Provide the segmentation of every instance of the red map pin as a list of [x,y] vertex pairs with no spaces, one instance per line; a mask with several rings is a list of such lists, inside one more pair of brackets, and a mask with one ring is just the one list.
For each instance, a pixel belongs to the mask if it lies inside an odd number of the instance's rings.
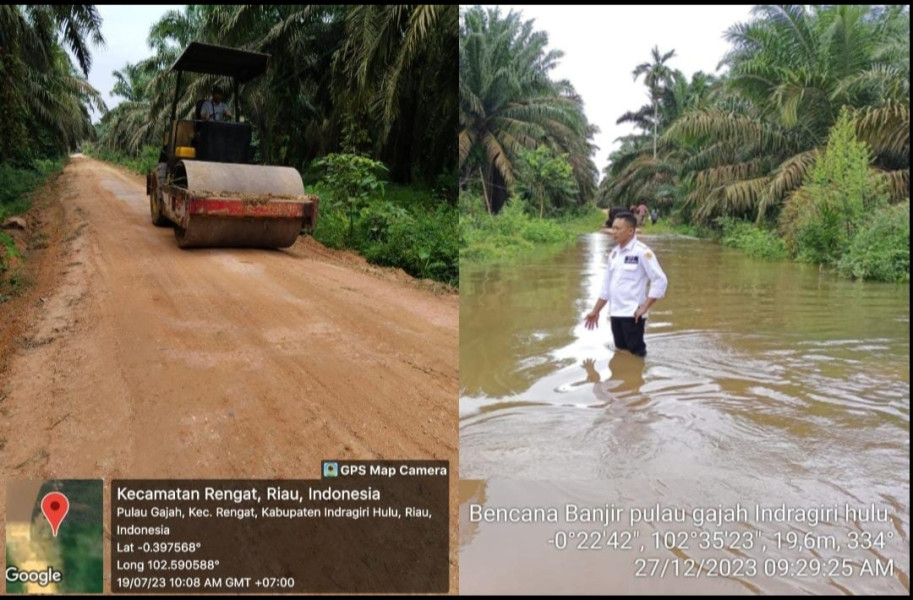
[[65,495],[59,492],[50,492],[42,499],[41,504],[42,511],[51,526],[54,537],[58,535],[58,529],[68,512],[69,506],[69,502]]

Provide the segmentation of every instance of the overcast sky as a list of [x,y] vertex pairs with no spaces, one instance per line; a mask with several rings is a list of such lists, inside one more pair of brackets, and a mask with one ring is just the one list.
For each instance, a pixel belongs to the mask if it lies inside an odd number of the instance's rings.
[[149,57],[153,54],[147,43],[150,26],[157,21],[169,10],[183,10],[183,5],[134,6],[96,5],[100,15],[103,20],[101,30],[106,42],[106,48],[91,47],[92,65],[88,78],[91,85],[101,93],[104,101],[110,110],[122,100],[109,94],[115,82],[112,71],[121,70],[127,62],[134,63]]
[[633,132],[631,124],[616,125],[615,121],[625,112],[634,110],[650,102],[642,76],[635,83],[632,73],[637,64],[651,60],[651,49],[656,44],[663,55],[674,48],[675,56],[666,63],[688,76],[697,71],[715,74],[717,65],[729,47],[723,38],[724,31],[737,22],[748,21],[751,6],[540,6],[500,5],[503,16],[511,9],[522,13],[524,21],[534,19],[534,30],[547,31],[549,38],[549,49],[563,50],[564,57],[552,72],[552,79],[568,79],[584,100],[587,118],[602,131],[593,140],[600,147],[595,156],[596,165],[600,172],[606,165],[609,153],[619,145],[614,139]]

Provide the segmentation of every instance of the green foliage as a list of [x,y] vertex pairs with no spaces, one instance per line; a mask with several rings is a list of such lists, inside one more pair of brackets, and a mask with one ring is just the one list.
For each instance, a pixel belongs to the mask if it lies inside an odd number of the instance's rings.
[[838,120],[830,131],[826,150],[810,170],[804,187],[816,186],[829,187],[839,192],[839,201],[844,212],[857,219],[863,211],[887,202],[886,195],[869,168],[872,156],[867,144],[858,140],[849,111],[844,107]]
[[463,192],[459,198],[460,259],[488,261],[516,257],[539,246],[559,246],[575,239],[580,233],[597,230],[605,219],[601,211],[590,209],[565,219],[541,219],[530,215],[522,199],[514,198],[496,216],[489,215],[483,199],[479,195]]
[[750,256],[768,259],[783,259],[788,257],[788,252],[785,243],[778,236],[775,231],[764,229],[753,223],[735,219],[731,217],[718,217],[714,222],[722,229],[721,240],[724,245],[741,249]]
[[838,273],[848,277],[886,281],[909,281],[909,201],[889,208],[886,180],[870,167],[871,154],[867,145],[858,140],[849,112],[844,110],[831,132],[827,148],[807,174],[804,185],[795,192],[780,216],[780,228],[789,251],[800,260],[836,268]]
[[0,221],[9,216],[23,213],[27,211],[31,203],[29,193],[49,177],[62,171],[65,161],[61,158],[55,159],[43,159],[33,160],[29,167],[23,168],[15,167],[7,163],[0,162]]
[[101,20],[95,5],[0,5],[0,133],[0,162],[8,162],[19,168],[28,167],[34,159],[55,157],[72,150],[81,140],[90,138],[93,133],[89,117],[91,107],[103,112],[104,105],[99,94],[86,80],[91,64],[90,42],[96,44],[104,43],[100,32]]
[[[330,202],[321,197],[320,209],[318,221],[313,233],[313,237],[322,244],[330,248],[339,249],[346,248],[346,242],[349,229],[349,220],[343,211],[338,209]],[[315,191],[320,188],[313,188]],[[316,193],[320,196],[319,192]]]
[[383,164],[361,155],[347,154],[330,154],[314,163],[326,169],[326,173],[323,179],[323,185],[332,195],[334,201],[348,208],[357,209],[362,207],[370,196],[377,194],[383,196],[384,183],[376,177],[376,171],[387,171]]
[[412,276],[432,279],[455,286],[458,282],[458,254],[457,239],[458,213],[456,207],[440,203],[429,189],[416,186],[388,186],[384,195],[368,195],[352,217],[350,230],[350,220],[342,206],[335,202],[333,195],[325,185],[316,186],[310,190],[322,198],[321,212],[313,237],[326,246],[339,249],[352,249],[362,254],[370,263],[401,268]]
[[21,256],[16,247],[13,239],[7,233],[0,231],[0,277],[8,270],[10,263],[10,259]]
[[861,225],[860,229],[841,258],[837,266],[838,272],[848,277],[889,282],[910,283],[910,222],[909,199],[901,204],[879,209],[871,218]]
[[343,153],[352,154],[364,155],[366,151],[371,145],[371,141],[369,135],[352,115],[347,115],[344,120],[344,124],[342,128],[342,134],[340,146]]
[[[103,119],[102,144],[133,157],[142,145],[159,143],[170,122],[176,76],[168,70],[192,40],[269,54],[271,58],[266,73],[239,88],[240,115],[251,125],[260,163],[301,167],[330,152],[365,153],[389,167],[391,180],[408,184],[413,176],[430,185],[440,173],[457,168],[452,139],[457,135],[457,99],[452,90],[457,74],[459,8],[455,5],[280,5],[188,5],[170,11],[150,26],[148,40],[153,55],[115,71],[117,80],[112,93],[125,99]],[[189,118],[197,101],[208,96],[211,84],[226,80],[211,75],[185,73],[177,96],[177,117]]]
[[[390,167],[392,180],[402,183],[417,181],[433,184],[437,175],[457,167],[453,141],[457,134],[457,99],[453,87],[458,78],[457,58],[459,43],[458,30],[459,8],[455,5],[349,5],[344,8],[345,28],[335,48],[316,47],[319,53],[333,57],[333,87],[339,89],[333,103],[344,109],[366,128],[377,149],[374,158],[382,161]],[[297,37],[300,25],[293,20],[288,30]],[[308,40],[301,45],[312,48],[315,43]],[[293,65],[296,72],[300,70],[300,62]],[[313,13],[315,7],[307,6]]]
[[366,208],[369,198],[378,195],[383,198],[384,183],[376,177],[376,172],[386,171],[386,167],[382,164],[364,156],[352,154],[330,154],[315,162],[316,166],[326,168],[322,184],[330,192],[334,206],[341,208],[349,217],[349,239],[354,233],[355,221],[358,213]]
[[399,267],[414,276],[433,279],[453,285],[458,285],[457,213],[453,208],[442,206],[430,213],[410,213],[386,202],[372,208],[372,215],[361,222],[368,224],[364,236],[364,256],[374,264]]
[[888,195],[883,179],[870,169],[871,154],[866,144],[858,140],[848,111],[844,110],[831,132],[826,149],[806,175],[804,186],[794,193],[789,206],[781,214],[781,228],[789,251],[803,261],[835,266],[852,241],[863,218],[887,204]]
[[548,146],[540,145],[534,150],[521,149],[519,175],[515,190],[538,208],[539,217],[555,216],[568,207],[573,206],[579,194],[572,167],[569,163],[567,153],[556,156]]
[[[638,131],[622,138],[621,148],[612,153],[598,197],[603,205],[613,205],[604,196],[623,202],[660,200],[666,184],[675,189],[675,208],[686,208],[688,222],[708,224],[718,215],[764,218],[779,215],[812,168],[843,109],[849,109],[858,137],[868,143],[873,156],[870,162],[890,182],[889,191],[893,203],[909,196],[909,8],[904,6],[844,5],[758,5],[749,21],[731,26],[724,35],[731,47],[720,63],[730,68],[720,81],[696,73],[690,83],[674,73],[651,96],[658,106],[648,105],[620,116],[619,122],[633,122]],[[660,66],[660,52],[654,51],[653,61],[639,66],[641,73]],[[650,134],[658,119],[658,149],[653,152]],[[686,178],[693,180],[686,190],[679,185]]]
[[850,219],[850,214],[842,214],[837,207],[839,201],[826,187],[804,203],[806,209],[799,213],[799,219],[796,227],[795,246],[795,254],[799,261],[832,266],[837,262],[848,244],[853,232],[850,228],[855,227],[855,219]]
[[[32,200],[31,192],[51,176],[61,172],[65,163],[63,158],[33,160],[28,168],[18,168],[6,163],[0,162],[0,224],[8,217],[24,213],[30,208]],[[0,230],[0,301],[7,296],[3,292],[9,289],[14,294],[19,293],[28,282],[24,274],[15,272],[8,274],[12,258],[21,256],[11,236]]]
[[581,99],[569,81],[553,81],[549,75],[564,54],[559,50],[548,50],[548,35],[542,31],[534,31],[534,21],[523,21],[520,13],[511,11],[505,16],[496,8],[472,6],[461,13],[459,56],[459,130],[458,147],[461,176],[464,180],[481,172],[495,213],[499,211],[508,197],[507,189],[520,179],[518,173],[522,150],[532,150],[543,143],[568,156],[568,163],[572,166],[581,204],[594,195],[597,170],[591,159],[591,139],[598,130],[587,121]]
[[456,168],[442,172],[437,178],[433,190],[434,196],[439,200],[447,203],[452,206],[457,204],[459,189],[459,177]]

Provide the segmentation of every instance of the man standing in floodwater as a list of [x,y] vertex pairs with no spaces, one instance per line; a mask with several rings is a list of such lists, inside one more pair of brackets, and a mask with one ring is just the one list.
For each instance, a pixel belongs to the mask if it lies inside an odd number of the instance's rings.
[[[643,357],[647,354],[644,339],[645,322],[649,308],[659,299],[664,297],[667,287],[667,278],[653,252],[636,238],[637,218],[631,213],[621,213],[615,217],[610,232],[616,244],[609,257],[601,293],[593,309],[585,316],[585,327],[590,330],[598,327],[599,314],[606,303],[610,303],[610,321],[616,350],[629,350],[632,354]],[[648,280],[650,285],[648,296],[647,289]]]

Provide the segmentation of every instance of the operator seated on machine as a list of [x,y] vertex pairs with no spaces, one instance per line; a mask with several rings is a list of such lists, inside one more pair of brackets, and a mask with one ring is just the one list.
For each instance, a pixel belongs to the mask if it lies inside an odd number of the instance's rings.
[[200,111],[200,118],[205,121],[213,120],[216,121],[229,121],[232,117],[228,104],[223,102],[223,94],[222,89],[218,86],[213,86],[212,91],[212,99],[203,101]]

